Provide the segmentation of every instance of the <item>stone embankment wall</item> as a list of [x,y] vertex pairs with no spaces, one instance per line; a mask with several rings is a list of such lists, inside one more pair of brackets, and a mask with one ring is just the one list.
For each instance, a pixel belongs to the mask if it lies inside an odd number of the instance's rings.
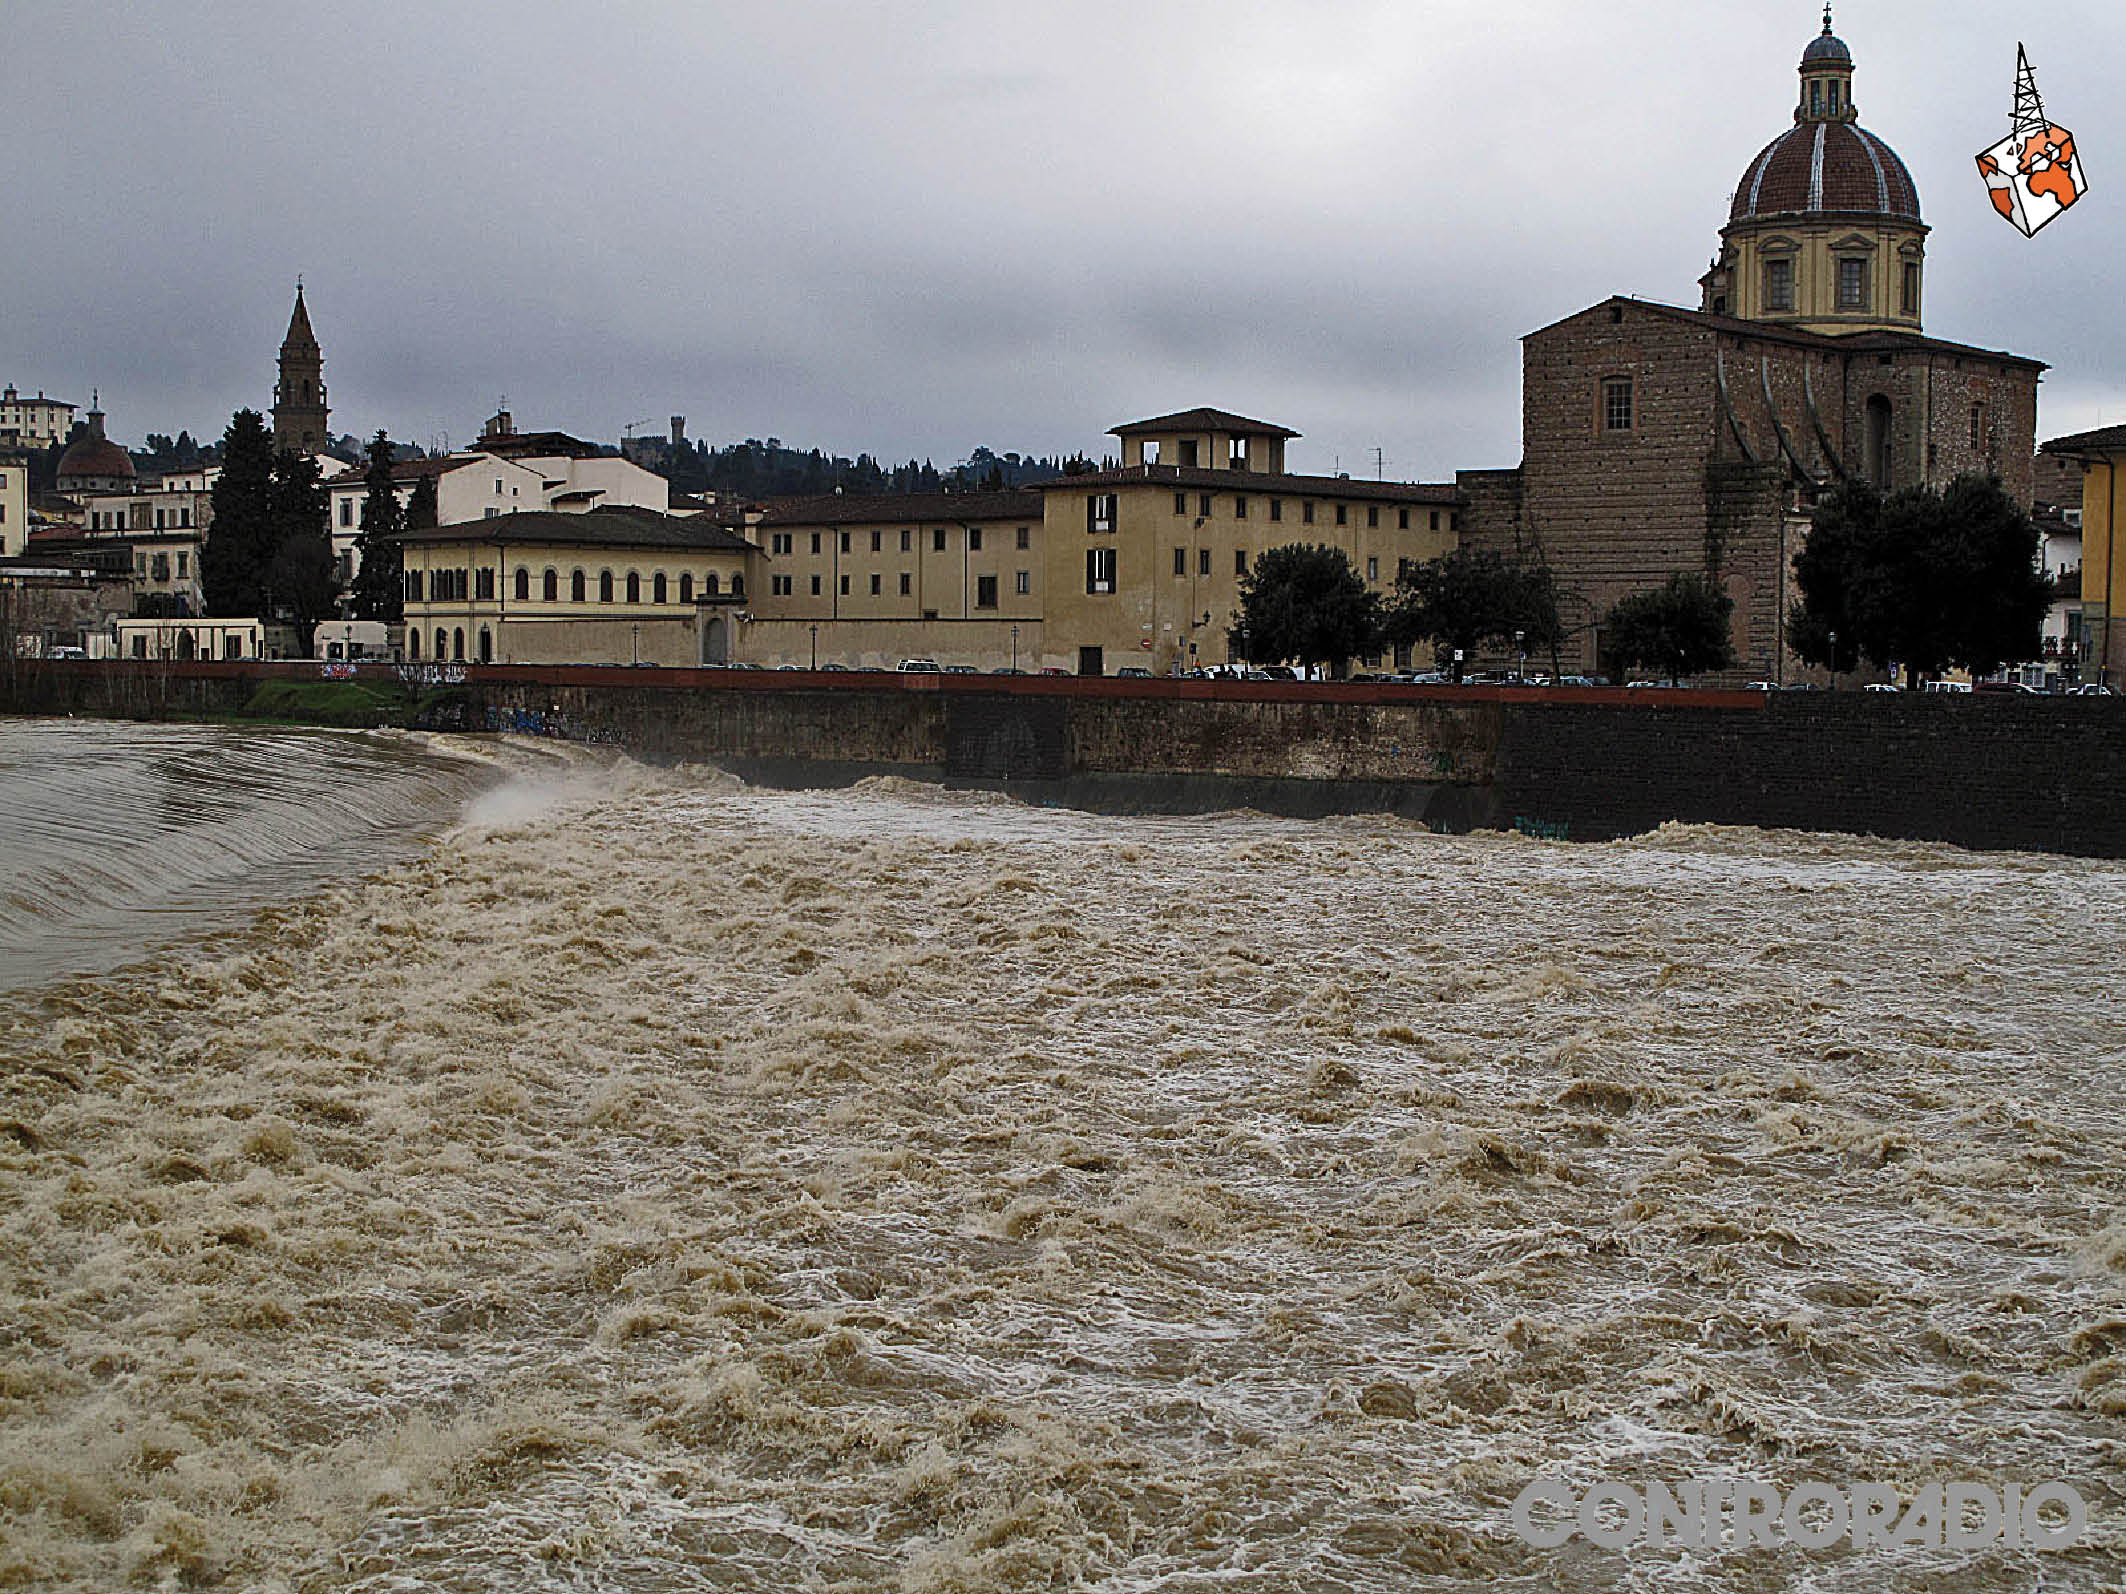
[[[1962,844],[2126,858],[2126,704],[2118,700],[1896,694],[1426,688],[1029,677],[429,666],[361,672],[363,684],[398,683],[433,728],[567,736],[613,743],[650,762],[710,761],[769,784],[834,785],[881,773],[1006,789],[1031,800],[1114,811],[1188,811],[1247,806],[1289,813],[1392,812],[1448,829],[1511,827],[1587,841],[1633,834],[1672,820],[1855,832]],[[0,710],[151,718],[238,715],[263,679],[319,680],[314,665],[44,663],[0,672]]]

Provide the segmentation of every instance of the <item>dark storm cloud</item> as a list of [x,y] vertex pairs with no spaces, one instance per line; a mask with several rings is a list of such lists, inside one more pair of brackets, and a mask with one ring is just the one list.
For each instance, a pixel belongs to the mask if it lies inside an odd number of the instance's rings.
[[[81,401],[100,385],[117,435],[219,430],[235,406],[266,404],[295,274],[306,273],[340,429],[465,442],[504,393],[521,420],[614,439],[626,423],[685,413],[695,437],[763,436],[949,462],[973,447],[1100,451],[1112,422],[1210,402],[1299,427],[1295,466],[1430,477],[1519,458],[1518,337],[1615,291],[1692,304],[1738,174],[1791,117],[1796,57],[1819,24],[1813,4],[1467,3],[762,5],[486,3],[336,7],[169,0],[152,8],[22,9],[0,66],[15,136],[0,247],[10,298],[0,378]],[[1928,330],[2052,360],[2039,423],[2049,433],[2126,417],[2126,337],[2104,311],[2123,224],[2103,176],[2126,141],[2110,92],[2126,31],[2111,7],[2055,6],[2040,27],[1994,10],[1861,0],[1839,7],[1862,115],[1911,165],[1930,220]],[[2019,27],[2054,115],[2078,132],[2097,190],[2033,243],[1993,219],[1970,160],[2004,126]]]

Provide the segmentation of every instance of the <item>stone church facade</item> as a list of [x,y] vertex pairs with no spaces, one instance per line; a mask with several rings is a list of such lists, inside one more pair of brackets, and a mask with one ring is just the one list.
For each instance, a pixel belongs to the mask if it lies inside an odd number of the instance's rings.
[[1827,23],[1804,54],[1795,122],[1746,167],[1696,310],[1616,296],[1523,338],[1523,462],[1517,470],[1460,473],[1469,542],[1547,559],[1567,600],[1568,669],[1596,669],[1601,618],[1616,601],[1680,571],[1706,573],[1734,598],[1735,679],[1797,680],[1807,673],[1785,646],[1792,567],[1817,493],[1849,477],[1892,488],[1975,473],[1996,475],[2019,502],[2028,502],[2041,361],[1929,337],[1920,328],[1926,229],[1909,175],[1888,145],[1859,128],[1851,94],[1852,60]]

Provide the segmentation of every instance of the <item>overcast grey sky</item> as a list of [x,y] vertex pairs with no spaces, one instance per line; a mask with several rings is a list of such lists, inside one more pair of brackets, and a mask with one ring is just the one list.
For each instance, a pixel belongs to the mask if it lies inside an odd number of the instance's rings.
[[[978,444],[1043,453],[1111,448],[1110,424],[1206,403],[1294,426],[1293,468],[1371,474],[1377,446],[1390,476],[1426,479],[1519,460],[1519,336],[1616,292],[1692,305],[1740,172],[1791,119],[1799,52],[1821,25],[1818,7],[1793,0],[1496,0],[1307,0],[847,4],[520,0],[373,0],[369,5],[158,0],[153,5],[9,5],[0,76],[10,147],[0,167],[1,380],[82,402],[100,385],[114,436],[136,444],[148,430],[216,435],[239,404],[265,408],[298,272],[325,352],[335,430],[466,442],[505,392],[520,423],[615,441],[626,422],[686,414],[692,437],[761,437],[952,463]],[[1851,0],[1837,7],[1863,123],[1898,149],[1918,181],[1930,236],[1927,331],[2047,359],[2040,436],[2126,420],[2126,339],[2110,269],[2126,242],[2126,132],[2117,107],[2126,7],[2062,0],[2044,32],[2006,6]],[[1992,213],[1972,156],[2006,132],[2017,37],[2027,42],[2051,118],[2075,131],[2092,187],[2084,203],[2028,242]]]

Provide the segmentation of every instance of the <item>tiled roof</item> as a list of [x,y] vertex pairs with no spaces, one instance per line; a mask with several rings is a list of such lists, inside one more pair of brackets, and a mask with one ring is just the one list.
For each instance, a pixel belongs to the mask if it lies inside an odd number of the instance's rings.
[[1455,485],[1374,481],[1338,476],[1330,477],[1153,464],[1060,478],[1041,484],[1041,492],[1097,487],[1154,484],[1160,487],[1241,493],[1250,495],[1375,501],[1458,507],[1465,501]]
[[467,541],[501,545],[539,544],[719,551],[749,551],[754,545],[704,517],[675,518],[652,510],[617,506],[584,513],[524,512],[403,533],[399,540],[406,543],[441,544]]
[[1988,360],[2045,370],[2048,363],[2002,350],[1984,348],[1902,331],[1880,330],[1843,334],[1826,334],[1773,322],[1755,321],[1625,296],[1616,296],[1523,336],[1524,341],[1605,305],[1626,306],[1667,318],[1696,324],[1731,335],[1839,354],[1909,351]]
[[1303,434],[1280,426],[1212,408],[1196,408],[1111,427],[1110,435],[1127,436],[1154,432],[1199,431],[1237,432],[1293,439]]
[[1920,203],[1915,184],[1901,159],[1886,143],[1853,123],[1841,121],[1800,121],[1771,141],[1747,167],[1737,185],[1731,211],[1731,222],[1814,213],[1863,214],[1921,222]]
[[2040,453],[2065,455],[2126,453],[2126,425],[2118,425],[2055,438],[2040,444]]
[[946,522],[1038,519],[1042,511],[1040,493],[1020,490],[988,492],[890,494],[882,495],[825,495],[771,501],[759,523],[770,526],[825,526],[859,524],[915,525],[932,521]]

